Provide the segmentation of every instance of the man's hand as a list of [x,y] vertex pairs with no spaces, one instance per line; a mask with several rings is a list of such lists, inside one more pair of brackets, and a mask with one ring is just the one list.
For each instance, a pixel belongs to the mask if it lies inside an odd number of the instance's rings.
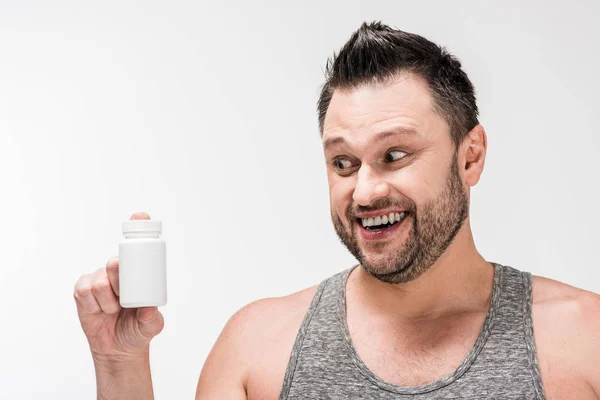
[[[153,398],[149,364],[149,344],[152,338],[161,332],[164,326],[164,318],[156,307],[124,309],[119,305],[119,261],[117,256],[107,262],[106,266],[97,270],[93,273],[81,276],[75,285],[74,296],[81,325],[89,344],[95,366],[99,398],[147,399]],[[134,213],[131,220],[150,219],[147,213]]]

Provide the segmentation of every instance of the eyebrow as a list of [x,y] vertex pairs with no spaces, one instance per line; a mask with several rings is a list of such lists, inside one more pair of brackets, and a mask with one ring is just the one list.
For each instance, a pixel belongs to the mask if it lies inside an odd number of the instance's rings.
[[[392,136],[416,136],[417,132],[410,128],[398,127],[393,129],[375,134],[373,137],[369,139],[369,145],[371,145]],[[346,143],[345,137],[340,136],[336,136],[326,139],[323,143],[324,149],[326,150],[333,146],[333,145]]]

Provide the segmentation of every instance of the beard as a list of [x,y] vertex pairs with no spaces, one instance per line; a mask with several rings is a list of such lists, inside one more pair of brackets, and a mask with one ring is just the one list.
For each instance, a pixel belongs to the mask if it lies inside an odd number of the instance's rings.
[[[427,202],[417,211],[415,203],[408,201],[401,202],[388,198],[379,199],[368,206],[359,206],[355,209],[350,206],[345,214],[349,223],[349,231],[347,231],[338,215],[331,211],[331,217],[336,232],[340,240],[368,273],[379,280],[388,283],[405,283],[417,279],[433,265],[446,250],[452,242],[468,216],[469,204],[468,196],[461,182],[458,170],[457,156],[455,153],[450,167],[447,181],[435,198]],[[385,242],[364,243],[363,247],[377,253],[369,258],[359,245],[355,235],[356,213],[364,212],[393,207],[406,210],[407,214],[402,223],[411,223],[408,237],[399,250],[385,253],[379,251],[389,244]]]

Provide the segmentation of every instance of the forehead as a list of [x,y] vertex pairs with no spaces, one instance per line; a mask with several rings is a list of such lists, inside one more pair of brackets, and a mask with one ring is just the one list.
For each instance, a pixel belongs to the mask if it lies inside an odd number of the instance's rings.
[[355,88],[344,90],[335,89],[325,117],[323,128],[323,142],[331,137],[343,136],[347,141],[355,141],[366,140],[371,136],[377,133],[396,128],[404,128],[415,131],[417,135],[426,138],[448,129],[445,120],[435,112],[433,100],[426,83],[420,78],[412,74],[403,74],[386,83],[370,84],[365,84]]

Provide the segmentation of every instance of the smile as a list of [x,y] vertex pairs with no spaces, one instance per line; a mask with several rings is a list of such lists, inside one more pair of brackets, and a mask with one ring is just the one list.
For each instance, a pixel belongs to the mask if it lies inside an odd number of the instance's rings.
[[407,212],[391,212],[377,216],[360,218],[356,219],[361,238],[370,242],[375,241],[389,241],[396,237],[403,228],[405,224],[404,222],[411,214]]
[[358,218],[364,228],[369,231],[375,231],[385,229],[390,227],[396,223],[402,221],[406,216],[405,211],[400,213],[392,213],[385,215],[377,216],[373,218]]

